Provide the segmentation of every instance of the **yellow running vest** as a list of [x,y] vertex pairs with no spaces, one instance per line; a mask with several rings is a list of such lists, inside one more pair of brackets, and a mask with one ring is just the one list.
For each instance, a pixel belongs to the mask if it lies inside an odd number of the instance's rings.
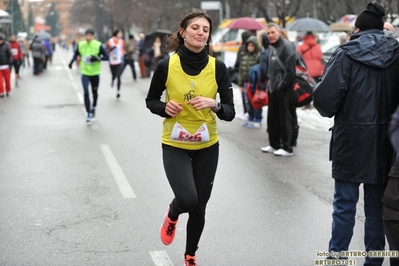
[[215,58],[209,56],[209,62],[199,75],[195,76],[191,76],[185,73],[181,66],[180,58],[178,54],[174,54],[169,58],[168,74],[166,82],[166,91],[165,98],[166,102],[172,100],[177,103],[182,103],[182,112],[173,118],[166,118],[163,123],[163,128],[162,143],[183,149],[194,150],[210,147],[217,142],[219,138],[217,129],[216,116],[214,112],[209,108],[197,111],[192,106],[186,104],[189,100],[197,96],[201,96],[216,99],[217,90]]
[[102,44],[99,41],[95,40],[90,41],[89,43],[85,40],[84,40],[78,43],[78,49],[81,56],[80,66],[80,70],[83,75],[90,76],[95,76],[100,74],[101,70],[101,66],[100,61],[94,62],[90,62],[90,58],[94,55],[98,56],[100,51],[100,48]]

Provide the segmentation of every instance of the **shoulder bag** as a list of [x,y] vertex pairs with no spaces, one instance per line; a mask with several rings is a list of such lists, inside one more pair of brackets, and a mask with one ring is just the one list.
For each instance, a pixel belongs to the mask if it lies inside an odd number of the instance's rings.
[[[312,102],[312,98],[313,88],[310,83],[310,81],[307,81],[304,76],[308,75],[303,72],[308,70],[297,66],[298,58],[298,54],[300,57],[300,53],[296,52],[296,71],[294,79],[293,87],[287,91],[287,96],[290,102],[293,106],[298,107],[304,106]],[[278,63],[286,73],[286,69],[283,63],[279,57],[276,52],[275,56]]]

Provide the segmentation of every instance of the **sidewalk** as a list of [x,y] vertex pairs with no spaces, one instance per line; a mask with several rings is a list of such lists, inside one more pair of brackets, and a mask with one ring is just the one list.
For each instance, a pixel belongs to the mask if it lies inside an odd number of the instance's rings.
[[[307,109],[297,108],[298,123],[300,127],[305,127],[316,130],[320,131],[327,131],[333,124],[333,118],[325,118],[321,116],[315,108]],[[236,112],[236,116],[235,120],[239,120],[239,115],[243,113],[242,101],[242,97],[238,85],[233,83],[234,95],[234,100]],[[263,109],[263,120],[262,122],[263,128],[266,128],[267,111],[268,107],[266,105]]]

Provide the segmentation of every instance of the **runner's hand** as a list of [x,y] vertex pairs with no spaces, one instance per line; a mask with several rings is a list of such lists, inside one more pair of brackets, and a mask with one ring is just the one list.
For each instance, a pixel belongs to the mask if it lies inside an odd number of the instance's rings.
[[170,101],[166,104],[165,111],[169,116],[174,117],[176,116],[183,110],[181,106],[182,105],[181,103],[177,103],[173,101]]
[[203,96],[198,96],[194,98],[187,102],[188,105],[190,105],[197,111],[208,108],[214,108],[215,106],[216,101],[214,99],[210,98],[202,97]]

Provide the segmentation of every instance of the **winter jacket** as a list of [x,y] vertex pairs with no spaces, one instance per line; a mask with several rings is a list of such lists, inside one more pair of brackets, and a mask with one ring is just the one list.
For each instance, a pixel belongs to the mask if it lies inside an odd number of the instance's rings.
[[242,43],[238,50],[237,55],[236,61],[234,66],[234,70],[238,72],[239,70],[239,66],[241,61],[240,54],[241,56],[241,52],[246,51],[246,41],[247,41],[249,37],[253,36],[253,34],[249,31],[244,31],[241,35]]
[[243,83],[248,81],[248,73],[251,67],[256,64],[259,63],[259,56],[260,56],[259,52],[260,50],[257,38],[254,36],[250,36],[247,40],[246,44],[253,43],[255,47],[255,51],[253,52],[249,52],[247,48],[245,51],[240,52],[240,61],[239,70],[238,85],[242,87],[245,84]]
[[[382,200],[385,204],[389,206],[388,209],[385,205],[384,209],[383,218],[387,220],[399,220],[399,157],[396,155],[396,160],[392,166],[389,175],[390,177]],[[392,117],[389,128],[389,133],[391,142],[397,155],[399,151],[399,109],[398,107]]]
[[260,37],[262,38],[262,43],[263,49],[261,52],[259,62],[260,60],[260,79],[261,83],[260,84],[261,90],[266,90],[266,85],[263,89],[263,86],[266,82],[268,79],[268,75],[267,77],[268,72],[269,56],[269,47],[270,43],[268,39],[266,34],[264,34]]
[[261,72],[260,68],[260,64],[255,64],[255,65],[251,67],[248,73],[248,82],[250,85],[250,89],[252,93],[254,93],[256,89],[256,87],[258,83],[259,80],[260,82],[260,76],[261,76],[260,72]]
[[36,38],[37,39],[34,39],[30,46],[30,50],[32,51],[32,57],[38,59],[42,59],[45,52],[45,47],[42,43],[42,41],[41,41]]
[[29,55],[30,45],[30,44],[29,40],[24,40],[23,45],[23,53],[27,55]]
[[332,160],[332,177],[338,180],[371,184],[379,184],[387,182],[387,178],[392,162],[392,149],[388,136],[388,125],[392,114],[399,103],[399,56],[399,43],[393,38],[384,36],[383,32],[379,30],[368,30],[352,35],[351,40],[339,47],[330,60],[313,94],[314,105],[321,115],[327,117],[334,117],[334,123],[330,145],[330,160]]
[[47,39],[43,41],[43,44],[45,48],[45,55],[50,56],[51,56],[53,52],[49,39],[48,41]]
[[[399,153],[399,107],[398,107],[392,116],[392,119],[390,123],[389,132],[392,144],[396,152]],[[398,177],[399,179],[399,174]]]
[[0,65],[8,65],[12,63],[13,62],[12,57],[11,49],[10,49],[9,45],[3,42],[4,43],[0,44]]
[[312,35],[309,35],[305,36],[303,44],[297,47],[297,51],[301,54],[307,66],[308,70],[309,73],[311,77],[320,77],[322,74],[324,70],[324,66],[322,62],[323,54],[320,46],[317,44],[316,37]]
[[126,54],[125,52],[124,59],[127,60],[132,60],[134,59],[133,56],[136,52],[136,40],[132,39],[129,39],[129,40],[125,42],[125,48]]
[[[269,81],[268,83],[270,92],[278,91],[281,93],[285,93],[289,89],[293,87],[295,72],[296,52],[293,44],[289,41],[280,36],[280,38],[274,43],[270,45],[269,52],[269,60],[268,73]],[[282,68],[278,62],[277,57],[278,56],[284,65],[285,69]]]

